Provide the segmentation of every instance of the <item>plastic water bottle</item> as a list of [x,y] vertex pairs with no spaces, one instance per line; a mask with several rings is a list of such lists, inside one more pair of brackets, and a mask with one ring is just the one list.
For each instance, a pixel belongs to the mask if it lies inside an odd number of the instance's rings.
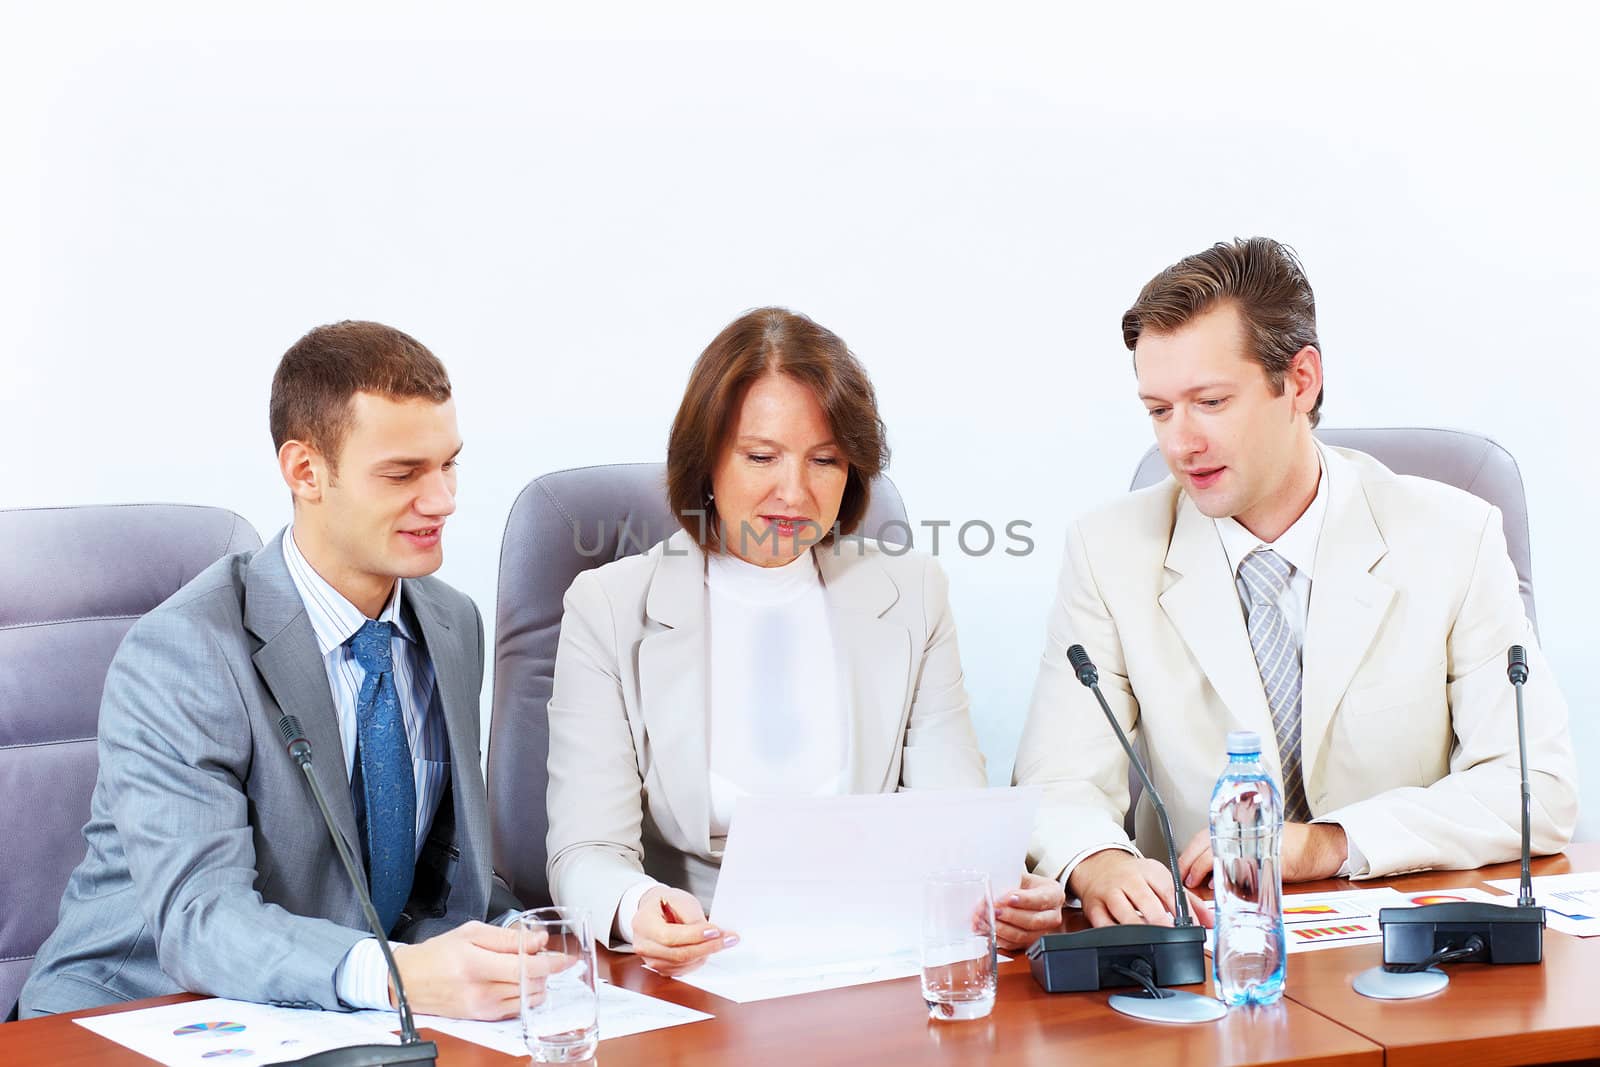
[[1214,973],[1217,995],[1229,1006],[1275,1003],[1282,996],[1286,967],[1286,938],[1283,918],[1280,858],[1283,821],[1283,803],[1280,789],[1262,767],[1260,736],[1251,731],[1234,731],[1227,738],[1228,762],[1214,790],[1209,810],[1214,869],[1213,886],[1216,915]]

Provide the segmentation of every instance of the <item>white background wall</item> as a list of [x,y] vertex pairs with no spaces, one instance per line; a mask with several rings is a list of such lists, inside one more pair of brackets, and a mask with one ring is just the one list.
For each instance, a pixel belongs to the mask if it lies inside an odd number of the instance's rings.
[[1150,436],[1118,332],[1119,315],[1149,276],[1179,256],[1231,235],[1272,234],[1300,250],[1317,291],[1328,378],[1327,425],[1451,425],[1490,432],[1519,458],[1527,481],[1542,632],[1573,709],[1587,804],[1580,836],[1600,837],[1600,685],[1592,678],[1594,476],[1600,98],[1582,9],[1390,5],[1138,5],[1067,12],[1062,5],[502,6],[114,4],[5,5],[0,34],[0,456],[0,506],[174,499],[231,506],[268,535],[287,517],[265,421],[275,359],[309,326],[346,317],[378,318],[416,334],[451,368],[467,446],[444,574],[492,613],[500,532],[513,496],[536,473],[585,463],[658,459],[691,360],[725,322],[750,306],[777,302],[809,313],[849,341],[876,379],[912,519],[1031,520],[1039,548],[1030,558],[945,556],[978,723],[997,780],[1008,772],[1038,657],[1065,521],[1122,490]]

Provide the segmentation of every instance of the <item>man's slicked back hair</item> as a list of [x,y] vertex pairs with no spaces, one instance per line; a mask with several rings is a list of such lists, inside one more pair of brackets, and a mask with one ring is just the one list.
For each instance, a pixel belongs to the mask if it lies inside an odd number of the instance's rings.
[[[1281,395],[1286,374],[1296,354],[1308,345],[1322,350],[1317,337],[1314,295],[1294,250],[1270,238],[1256,237],[1217,243],[1166,268],[1147,283],[1121,321],[1127,350],[1134,351],[1141,333],[1171,334],[1197,316],[1228,302],[1237,307],[1244,325],[1252,357],[1263,367],[1273,388]],[[1319,423],[1324,394],[1320,391],[1309,415],[1312,427]]]

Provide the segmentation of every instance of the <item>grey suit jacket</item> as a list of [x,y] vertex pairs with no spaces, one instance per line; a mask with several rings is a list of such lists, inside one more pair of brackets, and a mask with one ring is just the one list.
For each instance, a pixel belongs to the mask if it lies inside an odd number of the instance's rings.
[[[339,1009],[333,974],[349,948],[367,935],[360,908],[300,770],[289,758],[275,727],[282,712],[297,714],[313,747],[316,773],[340,831],[356,856],[361,853],[334,705],[314,634],[282,557],[281,533],[261,550],[224,557],[131,627],[108,671],[98,726],[99,769],[85,835],[88,851],[68,882],[56,930],[40,949],[20,1001],[22,1017],[186,991],[278,1004]],[[406,580],[406,595],[433,663],[451,751],[451,786],[438,811],[423,862],[399,938],[418,941],[488,913],[492,891],[485,788],[480,770],[478,701],[483,663],[482,621],[470,599],[434,578]]]

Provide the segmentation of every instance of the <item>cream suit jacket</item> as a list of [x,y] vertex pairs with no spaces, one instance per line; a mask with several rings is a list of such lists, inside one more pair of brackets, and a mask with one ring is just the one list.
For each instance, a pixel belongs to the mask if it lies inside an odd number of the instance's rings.
[[[709,909],[725,839],[711,837],[707,732],[708,640],[705,556],[692,537],[681,530],[643,555],[622,559],[578,576],[566,595],[549,715],[548,876],[556,903],[588,907],[598,935],[610,938],[619,901],[643,874],[693,893]],[[815,548],[850,718],[849,789],[858,793],[987,785],[983,760],[972,728],[945,577],[933,558],[911,551],[895,557],[872,541],[850,538]]]
[[[1511,859],[1520,853],[1520,794],[1515,705],[1505,668],[1509,645],[1527,648],[1530,675],[1525,691],[1534,852],[1558,852],[1569,841],[1577,815],[1576,773],[1565,704],[1527,620],[1497,509],[1455,487],[1395,474],[1363,452],[1323,447],[1330,496],[1314,564],[1303,657],[1302,760],[1306,796],[1316,821],[1340,823],[1366,865],[1349,873],[1369,878],[1425,868],[1468,868]],[[1015,771],[1016,782],[1047,789],[1029,857],[1037,873],[1058,878],[1090,848],[1128,842],[1121,823],[1128,803],[1127,761],[1091,693],[1076,680],[1065,655],[1071,643],[1081,642],[1099,668],[1101,688],[1122,726],[1142,740],[1151,776],[1168,807],[1179,850],[1208,824],[1209,797],[1224,763],[1227,731],[1244,728],[1261,734],[1268,770],[1281,781],[1274,729],[1247,633],[1243,608],[1215,525],[1168,479],[1079,520],[1068,532],[1062,578]],[[1165,855],[1152,806],[1142,797],[1136,821],[1138,843],[1149,856]]]

